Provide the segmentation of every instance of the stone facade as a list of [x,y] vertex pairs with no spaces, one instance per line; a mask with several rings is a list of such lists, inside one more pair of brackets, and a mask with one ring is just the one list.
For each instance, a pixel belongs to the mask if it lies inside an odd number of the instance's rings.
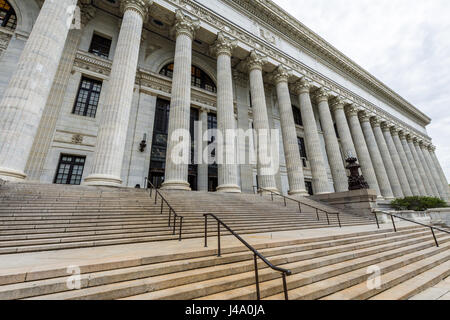
[[[270,1],[232,0],[211,1],[171,0],[65,0],[57,1],[13,0],[9,2],[20,18],[14,30],[0,30],[0,127],[0,179],[54,183],[61,155],[71,155],[85,158],[82,184],[132,187],[143,184],[155,157],[158,140],[160,99],[170,101],[170,113],[168,117],[168,138],[179,129],[190,130],[190,110],[196,110],[203,132],[216,114],[218,131],[238,129],[245,131],[253,127],[257,134],[269,129],[279,129],[279,150],[255,149],[255,135],[249,135],[245,141],[227,141],[228,145],[255,162],[218,164],[216,190],[223,192],[251,192],[254,185],[284,193],[306,195],[310,185],[317,195],[346,191],[345,157],[350,154],[358,156],[364,176],[379,199],[416,195],[430,195],[449,200],[448,185],[426,128],[432,120],[350,60]],[[163,188],[189,190],[195,185],[198,190],[210,190],[211,168],[204,164],[197,167],[193,183],[191,166],[174,163],[166,156]],[[80,84],[85,77],[101,83],[95,116],[89,117],[73,112],[80,95]],[[198,68],[215,84],[216,91],[197,85],[193,79],[191,66]],[[261,160],[264,153],[279,154],[279,172],[269,174]],[[107,55],[100,55],[91,48],[95,34],[109,41]],[[66,22],[72,20],[68,8],[76,2],[81,10],[73,12],[82,22],[73,30]],[[169,139],[165,155],[174,153],[178,141]],[[188,159],[192,153],[186,139],[181,154]],[[300,110],[302,123],[295,123],[292,106]],[[299,151],[299,138],[303,138],[306,158]],[[170,63],[174,67],[170,75],[160,73]],[[227,160],[227,151],[218,147],[217,153]]]

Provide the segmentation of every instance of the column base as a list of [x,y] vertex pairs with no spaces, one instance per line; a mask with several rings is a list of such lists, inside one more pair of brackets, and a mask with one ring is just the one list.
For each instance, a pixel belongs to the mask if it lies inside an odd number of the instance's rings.
[[117,187],[122,187],[122,181],[120,178],[113,176],[109,175],[95,174],[90,176],[85,179],[83,185],[90,186],[99,186],[114,187],[119,188]]
[[166,181],[168,182],[164,182],[161,187],[161,190],[175,190],[188,191],[192,191],[190,184],[185,181]]
[[217,186],[216,192],[221,193],[241,193],[241,190],[239,186],[237,185],[222,185],[218,187]]
[[12,169],[6,168],[0,168],[0,179],[1,179],[12,182],[22,182],[26,179],[27,175],[24,173],[23,172]]
[[288,194],[291,196],[299,196],[306,197],[310,196],[308,192],[305,190],[295,190],[293,191],[288,191]]

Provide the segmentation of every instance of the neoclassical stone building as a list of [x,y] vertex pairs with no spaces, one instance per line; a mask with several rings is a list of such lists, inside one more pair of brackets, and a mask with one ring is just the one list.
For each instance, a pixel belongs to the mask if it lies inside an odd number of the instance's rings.
[[[43,183],[82,184],[98,186],[134,186],[143,184],[146,177],[166,189],[204,190],[224,192],[252,192],[254,185],[291,194],[306,195],[348,191],[347,176],[344,159],[350,154],[357,156],[368,184],[383,199],[415,195],[429,195],[449,200],[448,184],[426,129],[431,119],[270,1],[254,0],[8,0],[0,0],[0,178],[15,181],[38,181]],[[264,176],[258,154],[256,164],[177,164],[168,157],[176,146],[171,134],[180,128],[190,131],[193,137],[215,127],[220,131],[231,129],[254,130],[279,129],[280,171]],[[235,147],[246,155],[254,153],[254,144],[251,137]],[[191,143],[187,143],[182,153],[195,154]],[[214,141],[201,141],[203,148]]]

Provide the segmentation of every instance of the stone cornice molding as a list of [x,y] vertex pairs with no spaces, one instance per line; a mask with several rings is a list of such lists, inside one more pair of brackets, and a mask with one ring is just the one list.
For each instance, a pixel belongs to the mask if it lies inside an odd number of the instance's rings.
[[311,83],[306,77],[302,77],[301,79],[294,84],[294,90],[297,95],[304,94],[309,94],[311,89]]
[[288,83],[291,76],[291,74],[289,70],[283,65],[279,65],[272,75],[273,80],[275,84],[284,83]]
[[324,102],[328,102],[328,101],[330,97],[330,93],[325,87],[321,87],[315,92],[315,96],[314,97],[318,103]]
[[153,0],[121,0],[120,9],[122,13],[124,13],[129,10],[132,10],[136,12],[141,15],[141,16],[144,21],[147,19],[149,7],[153,2]]
[[253,50],[250,54],[246,61],[246,64],[249,71],[256,70],[254,69],[262,71],[263,66],[267,63],[266,59],[267,58]]
[[237,41],[234,39],[226,37],[224,33],[219,31],[218,36],[216,42],[212,45],[210,50],[212,54],[218,57],[218,56],[223,55],[227,55],[231,57],[232,55],[233,50],[235,49],[237,45]]
[[174,27],[175,32],[177,37],[182,34],[189,36],[192,40],[195,38],[195,33],[200,27],[200,22],[199,20],[195,20],[192,18],[186,15],[181,11],[183,10],[176,10],[176,21]]

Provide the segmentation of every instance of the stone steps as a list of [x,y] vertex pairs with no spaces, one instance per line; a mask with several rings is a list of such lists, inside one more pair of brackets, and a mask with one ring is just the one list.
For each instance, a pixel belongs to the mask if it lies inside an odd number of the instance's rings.
[[[189,299],[198,298],[198,294],[205,292],[209,294],[222,292],[231,286],[242,287],[254,283],[252,254],[245,248],[241,246],[224,250],[223,256],[219,258],[214,255],[214,249],[203,252],[189,253],[169,256],[160,263],[142,263],[134,265],[119,261],[108,266],[84,266],[83,269],[93,271],[83,274],[81,281],[83,289],[69,292],[66,285],[67,277],[63,277],[64,270],[43,271],[25,274],[29,281],[25,282],[24,275],[4,274],[0,279],[0,299],[20,299],[25,298],[52,299],[113,299],[133,297],[143,294],[155,294],[161,298],[171,290],[172,294],[169,298],[174,298],[173,294]],[[401,228],[397,234],[387,231],[377,231],[323,238],[294,240],[256,246],[262,253],[277,265],[293,267],[293,271],[306,270],[325,265],[335,264],[339,261],[352,261],[355,257],[355,251],[360,250],[359,256],[371,255],[388,250],[397,250],[395,254],[400,255],[405,246],[412,246],[413,250],[429,244],[424,244],[429,237],[423,228]],[[260,263],[262,281],[280,278],[278,274]]]

